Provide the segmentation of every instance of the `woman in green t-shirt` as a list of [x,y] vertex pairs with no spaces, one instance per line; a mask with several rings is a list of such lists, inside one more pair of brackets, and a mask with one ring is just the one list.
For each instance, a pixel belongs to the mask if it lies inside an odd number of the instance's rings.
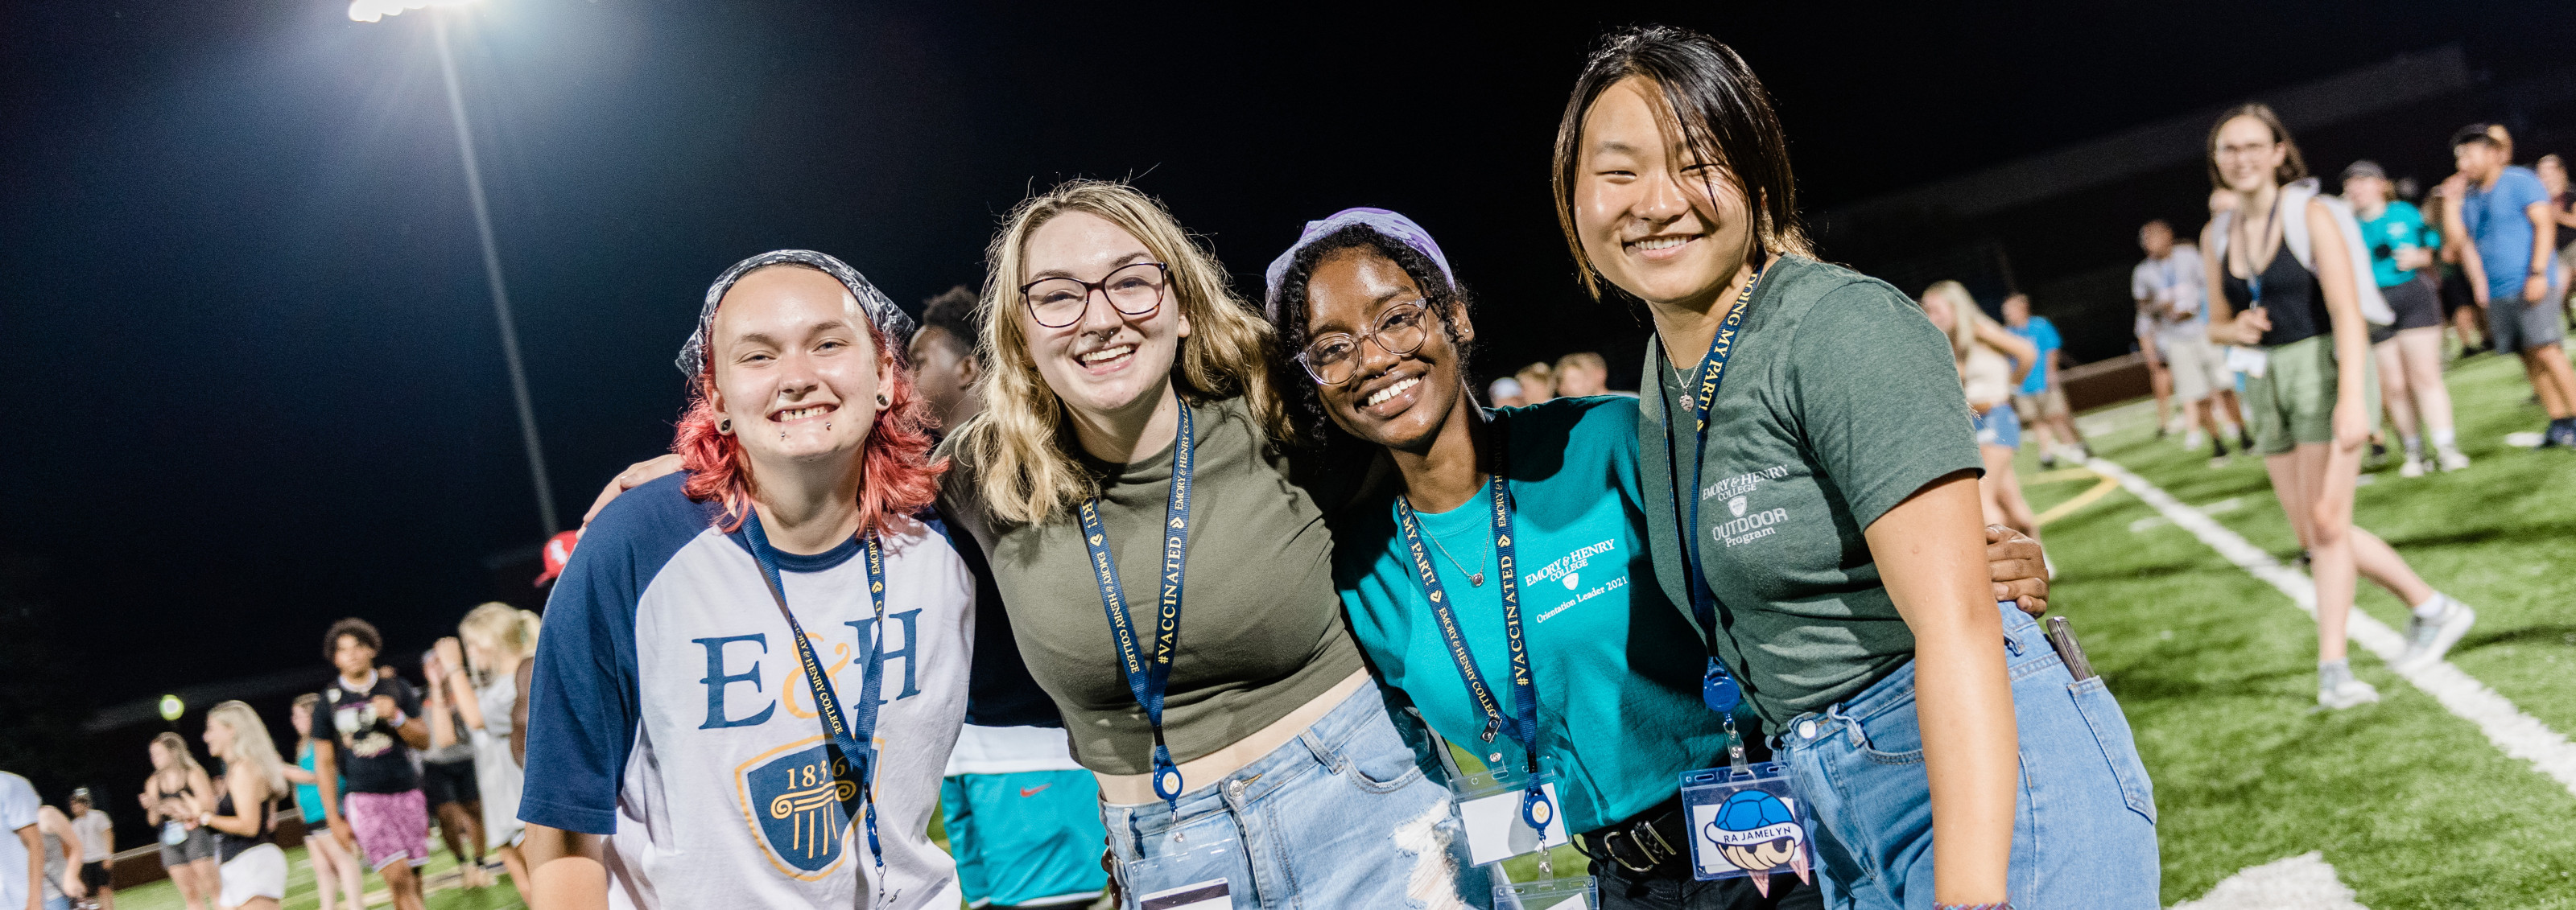
[[[1758,79],[1724,44],[1683,29],[1648,27],[1614,32],[1586,63],[1559,126],[1553,175],[1560,225],[1589,289],[1606,282],[1643,304],[1655,328],[1638,431],[1654,560],[1666,589],[1687,600],[1712,653],[1710,690],[1738,687],[1767,723],[1819,828],[1827,904],[1866,907],[1934,906],[2155,907],[2158,884],[2152,794],[2120,710],[2098,678],[2075,679],[2028,616],[1998,608],[1981,576],[1978,453],[1947,344],[1907,296],[1882,282],[1813,259],[1799,225],[1785,139]],[[2039,830],[2084,830],[2082,839],[2037,837]]]
[[[1332,455],[1382,457],[1397,483],[1369,491],[1334,516],[1336,582],[1355,637],[1393,700],[1413,705],[1433,730],[1519,782],[1534,768],[1555,778],[1563,822],[1592,860],[1603,908],[1735,908],[1820,906],[1820,894],[1791,875],[1694,882],[1677,785],[1681,773],[1728,763],[1728,717],[1707,711],[1698,692],[1704,655],[1687,620],[1646,577],[1652,575],[1636,447],[1637,398],[1618,396],[1566,398],[1488,413],[1469,397],[1465,369],[1475,335],[1468,296],[1428,232],[1406,217],[1383,209],[1349,209],[1315,223],[1267,269],[1268,312],[1295,364],[1279,378],[1302,429]],[[2038,546],[1995,528],[1989,553],[1999,598],[2045,607]],[[1524,625],[1535,729],[1520,727],[1507,644]],[[1471,684],[1449,651],[1441,605],[1447,604],[1479,679]],[[1509,514],[1515,572],[1498,564],[1506,551],[1490,515],[1498,493]],[[1753,715],[1740,713],[1750,761],[1769,760]],[[1425,570],[1444,598],[1432,601]],[[1487,723],[1504,735],[1485,743]]]

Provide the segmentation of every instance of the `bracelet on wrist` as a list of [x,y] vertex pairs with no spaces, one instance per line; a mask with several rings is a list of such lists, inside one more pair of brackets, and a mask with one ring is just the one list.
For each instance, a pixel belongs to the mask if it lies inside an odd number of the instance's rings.
[[2003,902],[1976,904],[1962,904],[1934,903],[1934,910],[2011,910],[2012,905],[2008,902]]

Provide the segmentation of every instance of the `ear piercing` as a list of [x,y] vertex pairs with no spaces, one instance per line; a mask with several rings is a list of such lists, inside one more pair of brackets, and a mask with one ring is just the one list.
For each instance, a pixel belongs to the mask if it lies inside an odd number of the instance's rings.
[[881,408],[890,406],[890,400],[888,396],[880,392],[876,397],[877,405]]
[[719,419],[716,425],[717,432],[722,435],[729,435],[732,430],[732,422],[729,418]]

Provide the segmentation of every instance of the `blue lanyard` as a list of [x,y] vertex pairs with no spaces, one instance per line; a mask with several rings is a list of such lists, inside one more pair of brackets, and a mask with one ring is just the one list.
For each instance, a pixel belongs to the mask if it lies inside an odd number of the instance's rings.
[[886,608],[882,544],[872,528],[860,536],[876,620],[862,672],[861,691],[855,720],[846,717],[829,678],[804,631],[788,607],[779,570],[756,511],[747,515],[740,531],[790,629],[826,740],[842,759],[832,764],[843,804],[854,798],[861,800],[868,846],[878,872],[875,882],[885,881],[885,861],[879,840],[873,786],[877,763],[873,739],[880,707],[883,642]]
[[[1694,617],[1708,639],[1709,655],[1703,680],[1703,702],[1711,711],[1728,715],[1729,730],[1733,728],[1731,712],[1742,700],[1741,686],[1715,654],[1715,638],[1718,633],[1715,596],[1707,583],[1702,565],[1699,514],[1700,491],[1709,416],[1754,292],[1767,265],[1757,267],[1719,327],[1708,352],[1686,386],[1681,404],[1695,417],[1694,445],[1690,451],[1691,484],[1673,492],[1686,503],[1687,518],[1680,530],[1687,558],[1686,568]],[[1665,420],[1665,438],[1668,454],[1673,452],[1672,414]],[[1663,346],[1654,346],[1659,364],[1663,361]]]
[[1523,629],[1511,515],[1512,501],[1506,481],[1508,438],[1499,422],[1492,433],[1494,470],[1489,483],[1492,540],[1496,551],[1512,692],[1517,716],[1507,717],[1477,667],[1451,601],[1428,556],[1420,523],[1406,496],[1397,496],[1398,513],[1408,551],[1450,655],[1474,704],[1486,719],[1480,738],[1490,743],[1499,729],[1524,750],[1531,777],[1525,782],[1522,810],[1526,824],[1543,833],[1555,810],[1537,779],[1539,766],[1537,702],[1527,640]]
[[1152,782],[1156,794],[1177,809],[1177,799],[1183,792],[1183,781],[1165,741],[1163,726],[1164,702],[1177,644],[1188,542],[1189,492],[1194,465],[1193,417],[1187,401],[1178,402],[1178,420],[1164,530],[1161,596],[1151,651],[1140,643],[1099,513],[1100,499],[1095,495],[1077,509],[1107,618],[1130,691],[1147,715],[1153,733]]

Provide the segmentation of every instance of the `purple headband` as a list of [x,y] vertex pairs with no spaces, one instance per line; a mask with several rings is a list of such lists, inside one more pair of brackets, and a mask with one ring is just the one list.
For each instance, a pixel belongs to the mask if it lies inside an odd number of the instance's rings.
[[1351,225],[1364,225],[1380,235],[1401,243],[1427,256],[1439,268],[1442,278],[1454,288],[1456,283],[1451,267],[1438,245],[1420,225],[1400,214],[1386,209],[1359,207],[1342,210],[1322,220],[1308,222],[1297,241],[1270,263],[1266,270],[1266,305],[1274,322],[1279,316],[1276,309],[1287,273],[1299,252],[1327,236]]

